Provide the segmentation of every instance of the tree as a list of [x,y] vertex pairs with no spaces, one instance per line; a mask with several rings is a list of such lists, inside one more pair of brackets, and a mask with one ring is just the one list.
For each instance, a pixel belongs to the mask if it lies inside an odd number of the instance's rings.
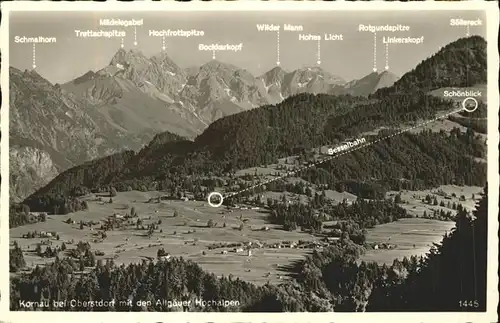
[[394,199],[394,203],[399,204],[402,202],[401,194],[397,194]]
[[14,248],[9,250],[9,256],[10,272],[16,272],[20,269],[24,268],[26,265],[22,250],[18,245],[16,241],[14,244]]
[[207,227],[209,228],[213,228],[215,226],[215,222],[211,219],[209,219],[207,223]]
[[23,204],[22,206],[22,210],[25,215],[28,216],[30,215],[30,207],[27,205]]
[[158,249],[157,253],[157,257],[159,258],[167,255],[167,253],[163,247],[159,249]]
[[111,187],[110,192],[110,197],[116,197],[117,195],[117,191],[115,187]]
[[41,255],[42,251],[41,244],[39,243],[38,242],[35,249],[35,253],[38,255]]

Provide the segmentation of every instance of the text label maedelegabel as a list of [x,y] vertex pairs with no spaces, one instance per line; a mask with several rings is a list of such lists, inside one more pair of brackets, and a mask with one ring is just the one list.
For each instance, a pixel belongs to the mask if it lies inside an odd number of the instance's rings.
[[241,43],[239,44],[209,44],[211,45],[199,44],[198,50],[202,51],[232,51],[237,52],[242,50],[243,44]]
[[422,44],[424,40],[424,36],[418,37],[388,37],[384,36],[383,39],[383,43],[386,44]]
[[105,19],[100,19],[99,21],[99,25],[102,26],[120,26],[124,27],[135,26],[142,26],[144,22],[143,23],[143,19],[129,19],[131,20],[117,19],[107,18]]
[[411,26],[398,24],[396,25],[369,25],[359,24],[358,29],[358,31],[367,32],[400,32],[409,31]]
[[35,43],[33,44],[42,43],[56,43],[57,41],[56,37],[45,37],[41,36],[33,37],[19,36],[15,36],[14,38],[14,42],[17,43]]
[[195,36],[194,37],[204,36],[204,31],[202,30],[192,29],[188,30],[178,29],[174,30],[168,29],[166,30],[149,30],[149,36],[160,37],[185,37],[187,38]]
[[120,37],[124,37],[126,36],[126,32],[121,30],[84,30],[86,31],[75,30],[76,37],[83,38],[107,38]]

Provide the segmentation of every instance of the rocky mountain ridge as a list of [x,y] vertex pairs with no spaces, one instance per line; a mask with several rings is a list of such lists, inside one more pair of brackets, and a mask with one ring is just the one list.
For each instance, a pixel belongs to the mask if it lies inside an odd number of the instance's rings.
[[82,162],[126,150],[138,150],[158,133],[168,131],[190,139],[201,133],[207,126],[219,118],[265,105],[279,103],[287,97],[301,93],[317,93],[367,95],[374,92],[380,85],[376,77],[361,87],[354,83],[350,83],[317,67],[304,68],[288,72],[277,66],[260,76],[254,76],[249,72],[236,66],[213,60],[199,67],[181,68],[164,52],[147,58],[141,51],[119,49],[107,65],[99,71],[90,71],[64,84],[52,84],[35,71],[23,71],[10,67],[11,171],[11,195],[14,200],[20,200],[52,179],[56,174]]

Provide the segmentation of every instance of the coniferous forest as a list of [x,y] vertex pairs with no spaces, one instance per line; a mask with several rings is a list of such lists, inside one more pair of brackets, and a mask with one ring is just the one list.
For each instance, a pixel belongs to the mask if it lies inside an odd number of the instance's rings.
[[[457,103],[428,93],[442,87],[464,87],[486,82],[486,40],[474,35],[451,43],[407,73],[391,87],[381,89],[368,97],[301,94],[290,97],[276,105],[265,106],[218,119],[193,141],[167,132],[158,135],[139,152],[127,151],[91,161],[65,171],[21,203],[10,205],[9,226],[13,228],[45,221],[47,216],[57,217],[89,209],[84,195],[105,193],[110,202],[121,191],[161,191],[179,199],[191,193],[196,201],[206,201],[208,193],[220,187],[243,193],[225,199],[224,206],[228,208],[240,203],[249,203],[260,208],[266,220],[286,231],[300,230],[329,241],[325,248],[315,249],[303,259],[292,262],[286,269],[292,279],[279,284],[257,285],[229,275],[218,276],[205,270],[198,264],[182,257],[163,258],[165,251],[159,252],[157,261],[144,261],[126,265],[96,258],[97,252],[89,243],[80,242],[68,249],[60,247],[28,252],[55,260],[46,266],[38,265],[31,271],[26,271],[26,254],[15,241],[10,251],[10,310],[25,310],[23,302],[36,302],[35,310],[96,311],[210,311],[276,312],[291,311],[377,312],[392,311],[486,311],[487,260],[488,228],[488,207],[486,127],[486,105],[482,102],[477,112],[451,115],[444,120],[457,123],[453,129],[436,131],[426,128],[400,131],[457,109]],[[360,260],[369,247],[366,231],[376,226],[415,217],[405,206],[400,194],[388,199],[388,191],[414,191],[434,189],[442,185],[475,186],[485,188],[481,196],[472,198],[478,204],[472,213],[460,204],[447,202],[449,211],[435,210],[434,218],[454,222],[456,227],[425,255],[406,257],[388,265]],[[253,185],[264,178],[257,175],[236,176],[238,170],[269,166],[276,163],[297,180],[294,184],[278,178],[263,185]],[[333,146],[362,137],[371,145],[324,162],[328,156],[318,152],[318,147]],[[292,193],[305,196],[305,202],[291,202],[283,195],[282,199],[262,199],[264,192]],[[356,195],[357,200],[336,202],[326,196],[328,190]],[[192,300],[190,305],[174,308],[156,300]],[[86,307],[83,301],[106,301],[107,306]],[[71,299],[78,303],[54,307],[52,302]],[[196,299],[214,300],[207,306],[196,305]],[[427,196],[423,202],[438,207],[438,201]],[[157,229],[154,224],[146,228],[150,236]],[[223,306],[227,300],[238,300],[237,304]],[[33,216],[31,212],[43,212],[42,216]],[[206,225],[211,228],[218,225],[210,222]],[[138,300],[152,303],[139,305]],[[136,227],[143,226],[137,218]]]

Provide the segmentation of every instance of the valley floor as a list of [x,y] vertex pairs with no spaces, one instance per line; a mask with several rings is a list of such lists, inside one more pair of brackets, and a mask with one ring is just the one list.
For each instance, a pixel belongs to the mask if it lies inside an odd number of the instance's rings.
[[[108,198],[86,197],[90,209],[66,215],[48,216],[47,221],[10,229],[10,242],[16,241],[22,249],[28,267],[51,262],[55,258],[41,258],[34,253],[37,243],[47,241],[54,247],[65,243],[69,249],[72,242],[89,241],[93,251],[104,251],[104,256],[96,257],[102,259],[111,258],[117,263],[127,263],[156,258],[158,249],[163,248],[172,256],[193,260],[206,270],[219,276],[231,274],[235,277],[258,284],[282,282],[288,278],[286,266],[310,253],[321,238],[305,232],[295,231],[290,232],[268,222],[265,209],[229,209],[225,207],[213,208],[205,202],[172,200],[157,202],[150,202],[159,196],[160,192],[146,192],[132,191],[119,193],[110,204]],[[377,226],[368,231],[367,242],[371,244],[390,243],[396,246],[390,250],[368,250],[361,260],[391,263],[395,259],[405,256],[425,254],[433,243],[440,242],[444,234],[453,227],[455,223],[419,218],[412,218]],[[455,194],[457,197],[449,198],[458,201],[459,196],[465,195],[467,200],[459,202],[469,209],[474,209],[473,193],[478,198],[482,188],[474,187],[443,186],[438,189],[415,192],[405,191],[401,192],[403,202],[402,206],[415,215],[421,216],[422,211],[440,207],[426,204],[420,200],[427,194]],[[99,222],[116,215],[120,217],[130,212],[133,206],[144,225],[162,222],[150,239],[146,235],[146,230],[136,229],[137,218],[130,219],[131,223],[106,232],[107,236],[101,243],[96,237],[99,225],[95,225],[92,229],[85,225],[81,231],[79,224],[81,220]],[[34,238],[22,238],[27,232],[35,231],[58,232],[60,239]],[[331,191],[329,198],[355,197]],[[208,247],[222,243],[238,243],[242,246],[219,246],[213,249]],[[291,242],[297,243],[301,240],[314,243],[290,247]],[[252,242],[251,256],[247,254],[246,246]],[[210,219],[217,224],[210,229],[207,224]],[[246,222],[243,229],[238,230],[242,221]],[[69,219],[74,220],[73,224],[64,223]]]

